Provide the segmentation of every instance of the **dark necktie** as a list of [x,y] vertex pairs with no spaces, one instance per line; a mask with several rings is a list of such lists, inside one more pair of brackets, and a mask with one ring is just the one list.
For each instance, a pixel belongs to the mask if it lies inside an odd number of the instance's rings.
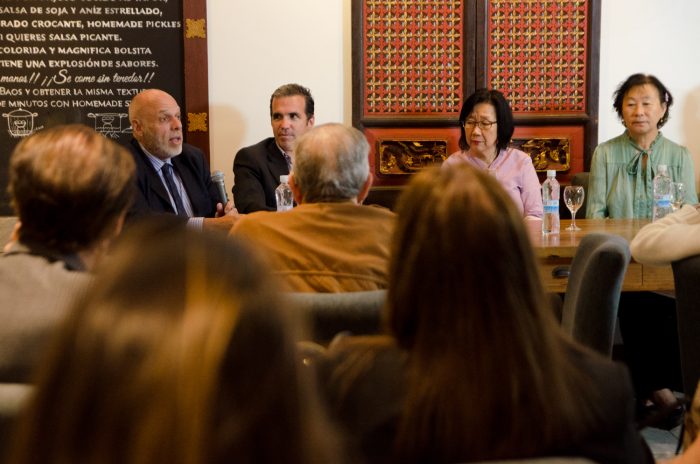
[[182,199],[175,184],[173,177],[173,169],[171,165],[167,163],[165,163],[162,168],[163,176],[167,187],[172,197],[176,207],[176,213],[181,216],[187,216],[183,203]]
[[286,162],[288,167],[288,171],[291,172],[292,170],[292,160],[290,156],[287,153],[283,152],[282,153],[282,154]]

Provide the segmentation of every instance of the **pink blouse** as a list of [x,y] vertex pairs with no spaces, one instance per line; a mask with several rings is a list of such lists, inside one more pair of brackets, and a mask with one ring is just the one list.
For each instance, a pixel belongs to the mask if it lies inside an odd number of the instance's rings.
[[471,154],[467,151],[459,151],[450,155],[443,164],[448,166],[463,162],[466,162],[480,169],[486,170],[495,176],[513,200],[515,204],[524,217],[532,217],[543,218],[543,208],[540,183],[530,157],[522,151],[511,147],[501,151],[491,165],[487,165],[483,160]]

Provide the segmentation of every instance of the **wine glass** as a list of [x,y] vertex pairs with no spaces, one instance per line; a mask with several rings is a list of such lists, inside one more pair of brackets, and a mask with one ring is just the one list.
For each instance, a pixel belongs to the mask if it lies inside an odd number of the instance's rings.
[[674,212],[679,209],[683,206],[685,197],[685,185],[681,182],[673,182],[672,185],[672,207]]
[[583,186],[575,186],[571,185],[564,188],[564,201],[572,216],[572,222],[570,226],[566,228],[566,230],[573,231],[577,231],[582,230],[576,226],[575,219],[576,213],[583,203],[585,195]]

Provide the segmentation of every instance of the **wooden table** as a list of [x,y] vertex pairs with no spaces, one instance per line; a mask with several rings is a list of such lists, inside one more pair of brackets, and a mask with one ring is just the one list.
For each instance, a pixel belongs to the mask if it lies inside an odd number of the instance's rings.
[[[557,277],[555,271],[563,266],[570,265],[580,241],[586,234],[596,232],[608,233],[623,236],[629,243],[636,234],[640,228],[649,223],[649,219],[577,219],[576,224],[583,230],[576,232],[571,232],[564,229],[570,225],[571,220],[561,220],[561,232],[557,235],[543,236],[541,232],[541,221],[526,221],[530,237],[535,247],[536,254],[540,261],[540,271],[547,291],[563,293],[566,289],[567,277]],[[656,266],[644,265],[632,260],[627,270],[623,284],[623,291],[674,291],[673,276],[671,266]]]

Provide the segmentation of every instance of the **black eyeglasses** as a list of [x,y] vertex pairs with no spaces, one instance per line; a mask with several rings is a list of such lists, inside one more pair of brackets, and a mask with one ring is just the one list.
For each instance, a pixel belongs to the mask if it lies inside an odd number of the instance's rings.
[[497,124],[497,121],[490,121],[484,120],[480,121],[470,120],[466,120],[464,124],[465,129],[466,128],[473,128],[477,125],[482,131],[489,130],[493,125]]

